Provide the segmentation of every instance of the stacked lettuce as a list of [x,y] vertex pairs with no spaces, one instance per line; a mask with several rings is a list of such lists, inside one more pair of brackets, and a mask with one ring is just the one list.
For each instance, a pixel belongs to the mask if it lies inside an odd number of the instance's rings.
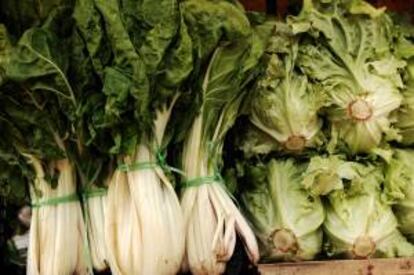
[[289,261],[306,260],[322,257],[366,258],[375,257],[405,257],[414,255],[412,222],[414,214],[411,206],[413,177],[409,167],[414,159],[412,150],[396,148],[413,144],[412,96],[413,92],[414,38],[411,25],[387,14],[384,9],[377,9],[362,0],[305,0],[299,16],[288,16],[286,23],[269,21],[265,24],[273,24],[262,62],[265,68],[250,91],[244,110],[245,117],[240,118],[234,130],[235,151],[238,158],[229,171],[238,175],[239,183],[238,191],[245,213],[252,223],[259,242],[262,259],[267,261],[278,260]]
[[296,261],[313,259],[321,251],[322,243],[322,230],[321,226],[325,217],[325,212],[320,199],[311,197],[303,187],[303,174],[306,167],[297,163],[293,159],[283,160],[273,160],[270,163],[247,167],[247,173],[249,189],[242,193],[241,198],[247,216],[252,223],[259,242],[262,259],[267,261],[278,260]]

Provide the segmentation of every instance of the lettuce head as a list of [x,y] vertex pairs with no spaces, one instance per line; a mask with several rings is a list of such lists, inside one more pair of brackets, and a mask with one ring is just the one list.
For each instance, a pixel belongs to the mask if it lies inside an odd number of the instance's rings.
[[328,95],[329,101],[326,113],[330,126],[331,138],[328,148],[330,152],[345,150],[352,154],[361,153],[368,153],[389,140],[399,139],[399,135],[392,125],[395,120],[393,113],[401,105],[402,97],[400,90],[404,85],[399,71],[405,66],[405,62],[393,54],[392,49],[393,42],[392,35],[393,26],[392,22],[382,9],[376,9],[362,0],[333,0],[329,1],[311,0],[304,0],[303,8],[299,16],[287,19],[294,33],[302,35],[298,56],[298,65],[305,74],[323,88]]
[[304,169],[303,165],[295,163],[293,159],[285,160],[272,160],[266,165],[250,167],[251,181],[253,187],[242,193],[241,200],[245,210],[245,214],[252,224],[253,228],[258,239],[261,256],[264,261],[279,260],[286,261],[311,260],[322,250],[322,232],[321,227],[325,216],[323,207],[319,197],[312,197],[305,191],[302,185],[302,174]]
[[414,150],[410,149],[396,149],[394,152],[393,158],[387,165],[384,189],[384,195],[389,202],[393,203],[393,209],[398,221],[400,230],[410,241],[414,241],[414,171],[411,169],[414,162]]
[[297,153],[302,151],[308,147],[316,147],[320,146],[322,142],[321,133],[322,121],[317,115],[324,103],[324,97],[321,97],[321,92],[317,93],[315,90],[315,86],[311,86],[306,76],[299,71],[295,64],[298,52],[298,42],[290,29],[287,25],[280,23],[275,23],[274,27],[274,31],[269,40],[264,58],[266,65],[265,73],[258,79],[256,87],[251,93],[251,102],[250,119],[253,124],[262,131],[273,138],[280,151]]
[[403,23],[399,25],[398,24],[397,33],[396,53],[407,61],[407,66],[404,73],[405,86],[403,90],[403,100],[402,105],[398,112],[396,125],[399,129],[402,138],[401,143],[405,145],[414,145],[414,29],[411,23]]
[[398,229],[398,223],[390,205],[383,200],[381,194],[381,185],[384,180],[383,171],[381,165],[363,164],[358,164],[354,163],[354,170],[357,175],[351,180],[343,180],[344,188],[340,190],[335,190],[328,195],[325,207],[326,211],[326,219],[323,226],[327,239],[327,254],[336,257],[357,258],[386,257],[406,257],[414,255],[414,246],[407,241]]

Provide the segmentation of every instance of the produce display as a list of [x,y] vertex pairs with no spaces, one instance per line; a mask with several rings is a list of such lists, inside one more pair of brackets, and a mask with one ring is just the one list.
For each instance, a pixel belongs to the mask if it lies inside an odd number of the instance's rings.
[[[29,225],[26,272],[30,274],[98,274],[103,272],[115,274],[254,274],[254,267],[260,262],[319,260],[338,258],[414,257],[414,117],[414,26],[402,17],[374,7],[362,0],[304,0],[299,14],[280,19],[245,10],[236,0],[78,0],[22,1],[5,0],[0,4],[0,198],[7,209],[31,205],[31,221],[19,227],[9,217],[15,236],[21,236]],[[14,236],[5,250],[11,263],[22,246]]]

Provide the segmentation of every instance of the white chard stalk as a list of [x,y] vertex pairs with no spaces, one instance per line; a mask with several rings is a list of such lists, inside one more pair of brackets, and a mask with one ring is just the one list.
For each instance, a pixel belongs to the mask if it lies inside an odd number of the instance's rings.
[[[27,272],[28,275],[53,275],[92,274],[92,269],[88,263],[86,241],[86,232],[80,204],[79,200],[74,200],[51,204],[46,203],[33,209],[30,231],[30,239],[28,255]],[[45,173],[39,160],[33,156],[27,155],[36,172],[36,179],[34,185],[31,190],[32,201],[36,203],[48,201],[61,198],[75,194],[76,188],[74,170],[69,161],[65,159],[54,162],[53,164],[59,172],[59,175],[57,187],[53,189],[50,184],[45,179]]]
[[[110,266],[114,274],[175,274],[179,271],[184,255],[185,243],[183,218],[179,200],[171,183],[164,173],[162,167],[156,166],[139,169],[132,169],[126,172],[116,171],[115,176],[109,187],[108,196],[107,241],[110,254]],[[156,140],[150,141],[144,139],[136,150],[135,156],[128,156],[123,159],[126,164],[154,164],[158,162],[152,145],[161,143],[165,128],[171,112],[171,108],[158,112],[155,124]]]
[[[259,258],[259,254],[257,242],[253,232],[221,183],[216,180],[200,185],[188,187],[183,191],[181,205],[184,213],[184,217],[186,228],[186,255],[183,269],[189,269],[194,275],[209,274],[220,274],[224,273],[226,267],[226,263],[230,260],[235,248],[237,233],[243,241],[247,253],[253,264],[257,263]],[[208,157],[204,152],[201,142],[202,128],[202,117],[198,116],[195,120],[190,133],[186,141],[183,154],[183,167],[187,180],[214,176],[215,171],[209,170]]]
[[111,270],[113,274],[140,274],[141,266],[142,240],[141,242],[141,225],[137,211],[131,197],[131,193],[128,182],[126,173],[118,170],[116,170],[109,185],[107,199],[107,213],[105,221],[105,239],[108,251],[108,259]]
[[105,226],[106,208],[107,194],[100,194],[96,196],[87,197],[84,203],[84,207],[86,212],[86,221],[90,254],[91,259],[94,270],[101,271],[106,270],[108,267],[107,251],[105,239]]

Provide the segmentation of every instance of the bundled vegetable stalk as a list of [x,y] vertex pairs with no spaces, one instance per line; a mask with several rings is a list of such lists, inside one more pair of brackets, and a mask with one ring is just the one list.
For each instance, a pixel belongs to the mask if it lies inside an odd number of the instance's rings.
[[[30,231],[30,238],[27,269],[27,274],[91,274],[91,268],[87,257],[86,234],[82,211],[76,189],[75,170],[69,158],[66,143],[59,132],[61,125],[57,126],[51,118],[63,119],[53,106],[48,106],[48,112],[37,109],[31,100],[42,100],[37,95],[27,98],[27,91],[22,91],[18,85],[12,85],[10,90],[5,90],[8,94],[7,101],[2,102],[4,110],[13,125],[9,132],[13,139],[13,144],[19,154],[23,155],[33,170],[35,175],[31,185],[31,197],[33,210]],[[12,56],[14,67],[8,67],[7,75],[10,77],[14,76],[23,60],[19,60],[16,56]],[[36,33],[41,37],[41,31],[32,28],[22,39],[17,49],[23,50],[24,41]],[[38,53],[39,48],[32,50]],[[44,64],[44,60],[36,60]],[[27,76],[31,75],[27,69]]]
[[[88,161],[86,159],[85,154],[82,154],[82,158],[78,163],[78,172],[81,184],[82,184],[82,201],[87,232],[89,251],[89,255],[93,268],[98,271],[103,271],[109,268],[108,263],[108,256],[107,246],[105,240],[105,222],[107,214],[107,187],[108,175],[103,170],[103,161],[95,158]],[[89,164],[86,170],[85,169],[85,164]],[[104,182],[104,184],[97,184],[100,182]]]
[[[181,203],[184,213],[186,228],[186,238],[187,242],[186,253],[189,268],[193,274],[220,274],[224,272],[226,263],[234,252],[237,232],[245,243],[251,262],[256,263],[259,255],[256,241],[252,231],[227,192],[219,174],[219,168],[223,139],[223,129],[228,127],[228,120],[236,115],[231,112],[238,112],[230,104],[236,104],[241,99],[225,97],[231,102],[228,107],[223,99],[223,103],[213,102],[211,108],[215,108],[222,103],[222,109],[211,110],[208,106],[202,106],[201,113],[194,121],[184,146],[183,157],[183,169],[185,173],[184,189]],[[210,61],[218,72],[225,66],[235,66],[224,55],[233,55],[238,49],[228,49],[218,48]],[[203,91],[206,97],[221,97],[220,90],[216,85],[211,83],[208,87],[204,86]],[[213,79],[215,71],[206,72],[207,78],[210,72]],[[245,57],[236,55],[236,60]],[[211,91],[218,95],[207,94]],[[217,66],[214,62],[222,63]],[[228,78],[228,74],[223,77]],[[214,91],[213,85],[216,87]],[[214,118],[208,116],[216,116]]]
[[52,11],[40,27],[32,27],[25,32],[15,47],[11,49],[9,59],[3,62],[5,95],[4,111],[13,123],[11,133],[14,137],[13,144],[17,151],[24,156],[33,168],[35,175],[31,189],[31,196],[34,209],[31,228],[28,261],[28,274],[90,274],[92,270],[87,244],[87,234],[77,191],[76,179],[77,157],[85,144],[83,133],[82,111],[87,108],[85,98],[95,90],[94,79],[90,62],[84,54],[84,46],[73,25],[73,21],[69,19],[72,13],[72,7],[63,5]]
[[164,150],[168,143],[167,124],[183,83],[192,70],[192,44],[186,25],[183,21],[180,8],[176,1],[164,1],[150,2],[135,1],[125,2],[96,0],[98,1],[83,1],[77,4],[75,15],[77,24],[84,39],[95,70],[103,82],[103,105],[99,105],[94,112],[89,114],[89,133],[92,137],[92,143],[101,150],[115,156],[119,163],[109,182],[105,223],[105,239],[108,250],[108,259],[111,270],[114,274],[175,274],[179,271],[184,253],[185,235],[181,207],[169,176],[169,167],[165,162]]
[[[134,155],[125,157],[124,162],[115,173],[108,190],[108,207],[106,225],[106,239],[110,253],[110,263],[112,271],[117,274],[130,274],[129,271],[134,270],[139,274],[174,274],[179,271],[184,252],[184,227],[182,214],[178,199],[170,179],[165,175],[164,168],[158,159],[154,150],[155,142],[142,141]],[[164,127],[163,123],[167,121],[170,113],[171,108],[167,112],[160,114],[156,122],[158,127]],[[130,249],[126,255],[124,249],[137,246],[139,255],[133,254]],[[124,229],[134,229],[133,235],[127,234]],[[163,128],[158,128],[160,135],[156,139],[162,138]],[[123,227],[126,222],[134,224]],[[127,266],[131,264],[135,266]]]
[[[224,272],[226,265],[234,251],[237,235],[242,239],[249,258],[253,263],[257,263],[259,256],[258,248],[255,236],[226,189],[220,174],[220,170],[222,162],[222,152],[225,134],[233,124],[238,114],[239,107],[245,95],[245,88],[255,74],[254,70],[263,51],[263,45],[259,38],[253,31],[243,11],[237,5],[224,1],[188,1],[184,2],[184,16],[191,28],[190,33],[197,48],[197,57],[205,67],[195,70],[197,81],[191,88],[201,102],[189,131],[183,130],[185,138],[182,156],[182,166],[185,176],[182,185],[181,205],[184,212],[186,247],[186,257],[183,268],[188,269],[194,274],[220,274]],[[219,41],[225,36],[227,40]]]
[[347,151],[351,154],[372,152],[386,141],[400,139],[399,135],[392,125],[395,120],[392,112],[400,106],[402,99],[400,91],[403,85],[399,71],[406,63],[392,54],[392,22],[382,9],[376,9],[365,2],[360,0],[352,1],[337,0],[328,2],[316,0],[305,0],[300,16],[288,18],[294,33],[302,34],[298,57],[298,65],[305,74],[327,93],[329,97],[326,113],[330,124],[331,135],[328,150],[332,152],[339,150]]
[[89,191],[89,195],[87,195],[84,204],[85,212],[87,213],[85,219],[87,226],[88,239],[90,255],[93,268],[99,271],[102,270],[106,270],[108,267],[107,258],[107,246],[105,241],[105,221],[107,213],[106,209],[107,199],[106,193],[106,189],[98,189],[98,188],[93,191]]
[[414,246],[407,241],[400,232],[397,220],[389,204],[381,195],[381,185],[384,181],[382,164],[366,164],[344,161],[336,168],[326,166],[335,156],[327,157],[327,162],[320,162],[319,170],[314,163],[312,170],[317,172],[313,178],[314,182],[309,181],[311,187],[318,187],[324,185],[330,185],[325,182],[330,178],[333,186],[338,186],[337,180],[340,179],[342,187],[327,194],[327,201],[325,205],[326,217],[323,226],[328,242],[326,248],[329,256],[340,256],[350,258],[393,257],[408,257],[414,255]]
[[259,240],[261,256],[263,260],[268,261],[277,260],[290,261],[311,260],[322,251],[322,225],[325,215],[321,200],[317,197],[311,197],[303,185],[303,175],[306,165],[298,163],[290,159],[284,161],[272,159],[267,165],[245,166],[246,173],[245,178],[247,186],[240,196],[248,218],[252,222],[255,233]]
[[31,193],[33,209],[30,231],[30,240],[28,256],[27,274],[91,274],[91,268],[88,264],[88,260],[85,256],[87,247],[85,246],[86,238],[86,232],[79,199],[76,193],[75,172],[68,159],[59,160],[50,164],[54,166],[50,169],[56,169],[58,173],[57,185],[55,189],[51,188],[51,183],[46,181],[45,174],[41,162],[33,156],[27,155],[36,172],[36,178]]

